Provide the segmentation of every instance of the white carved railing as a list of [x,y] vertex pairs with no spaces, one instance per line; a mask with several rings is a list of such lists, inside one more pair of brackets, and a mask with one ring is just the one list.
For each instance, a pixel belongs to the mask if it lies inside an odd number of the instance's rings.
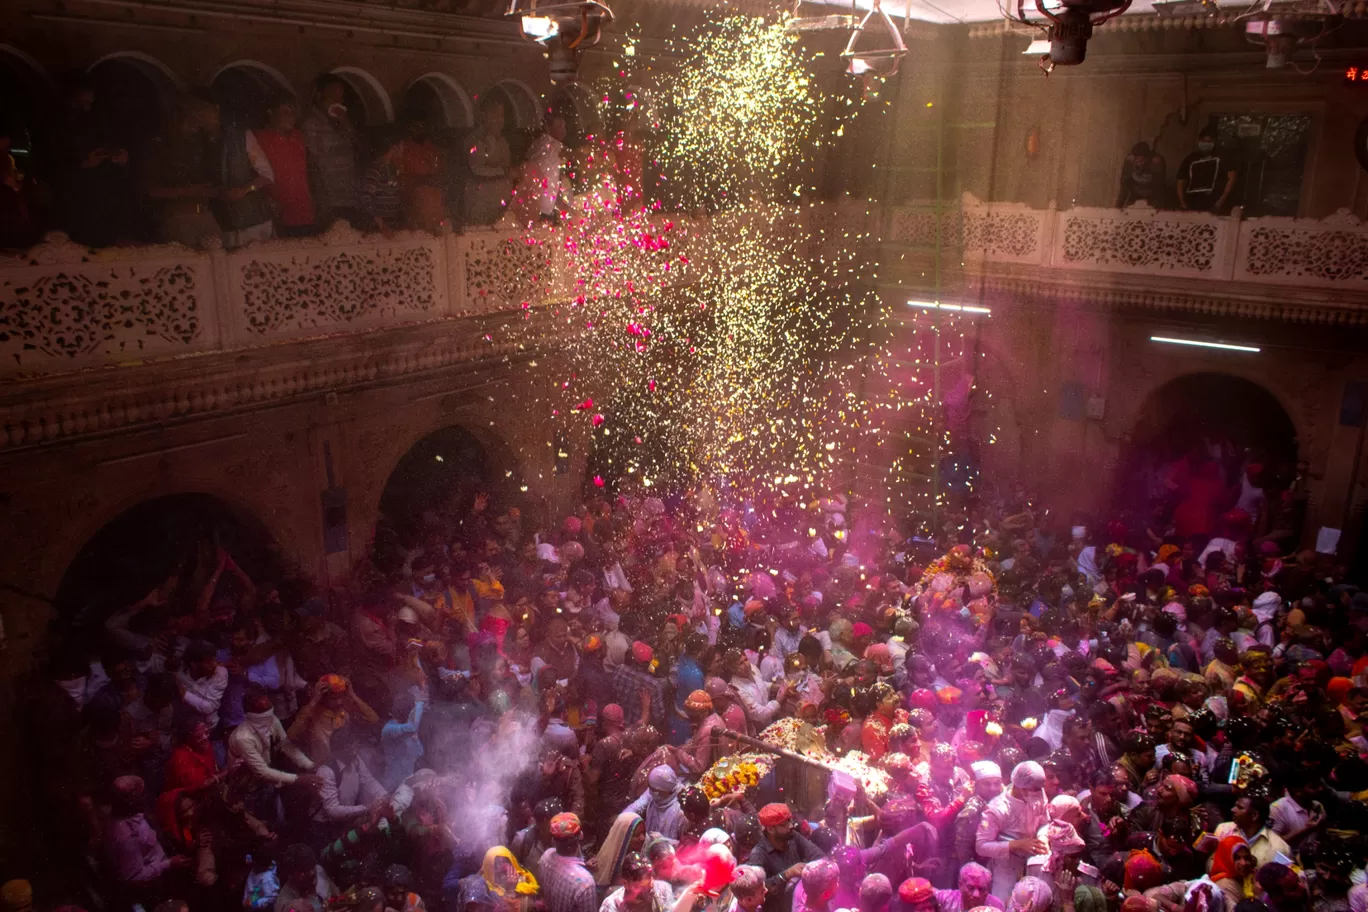
[[1019,203],[1004,203],[984,204],[965,193],[959,227],[959,245],[966,261],[1001,262],[1039,264],[1049,252],[1053,213],[1035,209]]
[[[1368,224],[1345,211],[1322,219],[1267,218],[1243,219],[1238,212],[1229,216],[1153,209],[1141,203],[1123,210],[1102,208],[1036,209],[1017,203],[983,203],[966,193],[960,202],[941,206],[939,222],[942,253],[957,255],[967,268],[982,269],[1001,262],[1068,271],[1234,281],[1243,283],[1368,292]],[[884,243],[928,251],[937,245],[936,207],[921,200],[893,210]]]
[[1331,287],[1356,291],[1368,291],[1368,225],[1344,210],[1324,219],[1267,218],[1253,219],[1242,223],[1234,277],[1242,281],[1287,285]]
[[691,265],[709,255],[709,227],[706,221],[660,217],[637,223],[521,233],[495,227],[442,236],[416,232],[366,235],[340,223],[319,237],[265,242],[233,251],[197,251],[177,245],[89,250],[57,234],[18,257],[0,254],[0,379],[254,347],[326,335],[358,333],[536,305],[582,294],[596,268],[586,249],[590,237],[607,249],[606,257],[639,272],[651,270],[658,285],[690,281]]
[[1052,267],[1093,271],[1201,278],[1227,278],[1238,227],[1236,220],[1204,213],[1158,210],[1138,206],[1123,210],[1113,209],[1079,208],[1055,213],[1056,225],[1050,260]]

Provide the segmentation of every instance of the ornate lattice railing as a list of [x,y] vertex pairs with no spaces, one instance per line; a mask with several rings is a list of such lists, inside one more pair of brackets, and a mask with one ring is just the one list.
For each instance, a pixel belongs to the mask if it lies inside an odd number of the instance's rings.
[[[266,242],[233,251],[196,251],[176,245],[90,250],[56,235],[19,256],[0,256],[0,378],[15,378],[247,348],[308,338],[361,333],[433,321],[450,320],[573,298],[583,287],[584,237],[596,234],[545,230],[525,234],[487,228],[443,237],[423,233],[363,234],[341,223],[320,237]],[[634,227],[639,236],[668,236],[669,245],[622,242],[617,257],[656,258],[662,284],[690,281],[690,264],[710,255],[707,222],[662,217]]]
[[937,208],[924,200],[899,207],[891,215],[884,242],[905,249],[931,251],[939,242],[943,252],[953,254],[968,268],[981,269],[1001,262],[1083,273],[1105,273],[1233,281],[1244,283],[1368,292],[1368,225],[1346,211],[1321,219],[1264,218],[1254,219],[1134,206],[1123,210],[1102,208],[1036,209],[1017,203],[984,203],[966,193],[961,201]]

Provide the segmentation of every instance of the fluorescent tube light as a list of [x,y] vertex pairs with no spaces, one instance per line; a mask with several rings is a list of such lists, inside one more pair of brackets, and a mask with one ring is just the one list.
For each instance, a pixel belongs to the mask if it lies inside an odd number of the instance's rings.
[[1181,345],[1253,353],[1260,353],[1262,348],[1254,346],[1181,338],[1157,336],[1151,336],[1150,341],[1161,343]]
[[974,305],[908,300],[908,306],[924,309],[987,315],[991,315],[991,309],[984,306]]

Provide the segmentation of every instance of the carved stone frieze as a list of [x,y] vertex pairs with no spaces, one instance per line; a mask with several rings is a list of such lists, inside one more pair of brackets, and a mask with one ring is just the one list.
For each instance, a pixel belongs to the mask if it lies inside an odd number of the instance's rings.
[[1159,272],[1209,272],[1213,267],[1217,250],[1217,226],[1212,223],[1149,219],[1103,218],[1076,216],[1065,213],[1064,217],[1063,259],[1065,263],[1111,266]]

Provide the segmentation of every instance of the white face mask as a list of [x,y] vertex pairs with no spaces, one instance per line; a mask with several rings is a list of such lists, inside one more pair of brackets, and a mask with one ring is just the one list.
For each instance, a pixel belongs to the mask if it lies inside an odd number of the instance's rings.
[[86,700],[87,675],[76,678],[57,681],[57,685],[75,701],[78,707],[84,707]]
[[273,708],[264,712],[255,713],[249,712],[244,713],[245,720],[262,738],[268,738],[273,729],[276,722],[276,717]]

